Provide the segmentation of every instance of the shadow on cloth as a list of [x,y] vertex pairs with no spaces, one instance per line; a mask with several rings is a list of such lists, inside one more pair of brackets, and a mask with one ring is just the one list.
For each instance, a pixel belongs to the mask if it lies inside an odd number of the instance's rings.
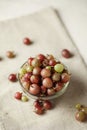
[[72,107],[76,107],[74,106],[78,103],[81,103],[82,105],[82,102],[85,98],[86,92],[87,92],[83,82],[81,81],[80,80],[78,76],[78,78],[74,76],[73,76],[70,82],[70,84],[66,91],[63,95],[58,98],[54,99],[54,104],[56,108],[56,104],[57,105],[61,102],[63,104],[65,104],[65,106],[68,105]]

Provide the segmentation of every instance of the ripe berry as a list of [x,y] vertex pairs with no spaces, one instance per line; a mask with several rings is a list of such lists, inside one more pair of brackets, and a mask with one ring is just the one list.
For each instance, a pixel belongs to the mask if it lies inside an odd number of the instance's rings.
[[52,58],[49,62],[49,65],[52,66],[56,65],[56,61],[53,59]]
[[40,87],[36,84],[31,84],[29,89],[29,93],[33,94],[34,95],[38,95],[40,92]]
[[15,56],[14,52],[10,51],[7,51],[6,54],[7,57],[10,58],[14,58]]
[[27,102],[28,100],[27,96],[23,95],[21,98],[21,99],[23,102]]
[[29,58],[28,59],[28,64],[31,65],[32,65],[32,60],[35,58],[31,57]]
[[22,94],[23,93],[17,92],[16,92],[14,97],[19,100],[21,100]]
[[71,56],[71,54],[69,50],[65,49],[63,49],[61,53],[62,53],[62,56],[66,58],[70,58]]
[[45,100],[43,104],[44,109],[47,110],[52,108],[52,103],[50,101],[46,100]]
[[25,45],[29,45],[31,42],[31,40],[30,39],[26,37],[27,38],[24,38],[23,42]]
[[53,88],[49,88],[48,90],[47,88],[47,94],[50,96],[55,94],[55,90]]
[[43,81],[43,86],[45,86],[47,88],[51,88],[53,85],[53,83],[51,79],[49,78],[45,78]]
[[41,74],[41,76],[44,78],[52,76],[51,75],[51,71],[48,69],[44,69],[46,68],[42,69]]
[[39,54],[37,57],[38,60],[43,61],[45,58],[46,57],[42,54]]
[[16,74],[10,74],[8,78],[9,80],[13,82],[17,81]]
[[43,104],[43,102],[39,100],[36,100],[34,103],[35,110],[34,111],[35,113],[40,115],[44,113]]
[[76,120],[77,120],[82,122],[86,120],[86,114],[82,111],[78,111],[75,116]]
[[40,67],[35,67],[33,70],[33,74],[36,75],[40,75],[41,69]]
[[61,81],[64,83],[68,82],[70,79],[70,75],[66,73],[62,73],[61,77]]
[[42,115],[44,113],[44,109],[43,111],[42,107],[38,107],[36,108],[35,108],[34,112],[39,115]]

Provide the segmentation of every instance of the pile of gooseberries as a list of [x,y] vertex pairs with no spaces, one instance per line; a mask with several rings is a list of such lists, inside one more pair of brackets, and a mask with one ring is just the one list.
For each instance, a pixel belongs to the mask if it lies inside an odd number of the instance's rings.
[[51,101],[47,100],[35,100],[34,103],[34,111],[35,113],[40,115],[45,113],[45,111],[52,109],[53,106],[52,105]]
[[32,95],[40,97],[52,96],[52,95],[56,94],[56,92],[60,91],[64,86],[68,81],[69,83],[70,77],[70,73],[69,75],[68,71],[65,66],[61,62],[56,60],[53,55],[48,55],[38,54],[37,56],[33,57],[29,57],[27,61],[21,68],[19,72],[19,78],[22,85],[25,90]]
[[15,99],[23,101],[23,102],[27,102],[28,101],[28,97],[26,95],[22,95],[24,94],[20,92],[16,92],[14,96],[15,98]]
[[87,119],[87,107],[80,104],[76,104],[76,109],[78,110],[75,115],[76,120],[82,122],[86,121]]

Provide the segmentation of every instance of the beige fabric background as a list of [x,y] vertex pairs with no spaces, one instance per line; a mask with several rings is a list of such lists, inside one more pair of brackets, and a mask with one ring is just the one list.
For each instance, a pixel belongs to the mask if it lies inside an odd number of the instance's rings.
[[[75,108],[75,104],[77,103],[81,103],[87,105],[87,84],[86,86],[87,78],[87,69],[80,56],[78,52],[78,51],[70,38],[61,21],[59,16],[57,14],[53,9],[49,8],[50,9],[43,10],[40,12],[36,13],[33,15],[25,16],[17,19],[11,20],[4,22],[0,22],[0,55],[4,57],[3,61],[0,62],[0,130],[54,130],[71,130],[69,129],[76,130],[86,130],[87,126],[87,122],[85,123],[80,123],[76,121],[74,115],[76,111]],[[52,54],[58,59],[65,63],[72,74],[71,82],[69,87],[65,94],[59,98],[54,100],[53,101],[55,105],[54,109],[46,112],[47,113],[41,116],[36,115],[33,111],[33,101],[35,100],[30,99],[29,102],[25,103],[18,101],[14,98],[14,93],[17,91],[21,91],[21,89],[19,83],[12,83],[8,81],[8,75],[11,73],[17,73],[21,65],[26,61],[28,57],[38,54],[38,53],[51,54]],[[61,55],[61,50],[64,48],[68,48],[74,55],[71,59],[64,59]],[[12,50],[17,54],[16,58],[11,60],[7,58],[6,58],[5,54],[7,50]],[[25,46],[22,42],[22,39],[27,36],[28,36],[33,40],[33,44],[29,46]]]

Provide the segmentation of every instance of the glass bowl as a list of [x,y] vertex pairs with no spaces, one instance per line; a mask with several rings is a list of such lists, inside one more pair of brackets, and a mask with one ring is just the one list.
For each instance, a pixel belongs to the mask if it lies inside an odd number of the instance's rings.
[[[49,96],[36,96],[28,92],[24,87],[20,79],[20,74],[18,72],[18,80],[21,86],[21,87],[25,94],[27,94],[27,96],[32,98],[35,99],[48,100],[52,99],[57,98],[62,95],[64,94],[67,89],[69,85],[70,81],[68,81],[68,82],[64,84],[63,88],[57,92],[53,95]],[[26,66],[26,62],[27,63],[26,61],[21,67],[20,69],[25,66]],[[65,68],[67,69],[66,66]],[[68,72],[69,72],[69,71],[68,70]]]

